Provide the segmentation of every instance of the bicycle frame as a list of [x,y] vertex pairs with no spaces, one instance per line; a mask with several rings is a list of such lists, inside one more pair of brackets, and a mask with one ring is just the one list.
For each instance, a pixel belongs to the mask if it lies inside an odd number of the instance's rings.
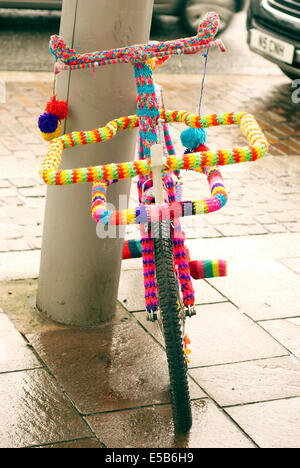
[[[56,71],[90,68],[111,64],[129,62],[133,64],[138,95],[136,115],[115,119],[102,128],[84,132],[74,132],[55,139],[50,142],[47,156],[40,169],[40,174],[46,183],[56,185],[93,182],[91,212],[96,222],[107,224],[141,224],[141,245],[135,244],[143,259],[146,309],[150,316],[158,307],[152,234],[143,228],[145,224],[172,218],[175,222],[173,241],[175,265],[178,271],[184,306],[188,309],[194,306],[194,290],[191,278],[191,269],[194,277],[209,274],[213,276],[226,274],[226,263],[210,261],[210,266],[199,261],[199,267],[191,262],[179,221],[180,217],[207,213],[219,210],[226,204],[228,196],[218,166],[256,160],[265,155],[269,145],[252,115],[244,113],[215,114],[206,116],[196,115],[181,111],[167,111],[159,105],[159,99],[154,86],[152,69],[163,62],[172,55],[195,54],[213,47],[219,47],[222,52],[226,50],[221,40],[214,40],[219,21],[218,15],[210,13],[206,16],[200,25],[198,34],[194,38],[132,46],[119,49],[83,54],[78,54],[67,46],[60,36],[52,36],[50,43],[50,49],[57,59]],[[98,166],[66,170],[57,170],[64,150],[73,146],[102,142],[114,137],[119,131],[139,127],[139,160],[131,163],[110,164]],[[212,152],[208,149],[179,156],[175,154],[167,126],[171,122],[182,122],[192,128],[205,128],[222,125],[239,125],[249,142],[249,146],[230,150],[220,150]],[[138,175],[139,207],[114,212],[107,209],[107,188],[111,183],[124,178],[131,178]],[[192,169],[206,174],[212,197],[196,201],[182,201],[181,186],[172,178],[185,169]],[[160,151],[160,161],[151,160],[151,154],[156,149]],[[158,124],[160,118],[162,122],[164,136],[159,139]],[[162,181],[167,189],[167,194],[165,198],[161,188]],[[157,175],[154,177],[155,195],[152,188],[152,173]]]
[[[153,80],[152,69],[161,64],[172,55],[193,54],[218,46],[225,51],[222,41],[214,39],[218,27],[219,17],[214,14],[208,14],[200,25],[198,34],[193,38],[134,46],[108,51],[80,54],[68,48],[60,36],[52,36],[49,47],[57,59],[56,71],[90,68],[110,64],[131,62],[134,67],[137,90],[137,114],[113,120],[103,127],[91,131],[75,132],[58,137],[59,127],[39,125],[45,139],[51,139],[47,155],[40,169],[40,175],[47,184],[58,185],[92,182],[92,196],[91,213],[96,222],[113,225],[140,224],[141,241],[127,241],[124,245],[123,258],[142,257],[144,274],[145,304],[148,319],[153,321],[158,319],[163,328],[170,379],[170,392],[175,428],[186,433],[192,425],[192,417],[187,376],[187,366],[190,342],[185,332],[185,317],[195,315],[195,294],[192,279],[227,275],[227,263],[223,260],[191,261],[180,221],[181,217],[207,213],[219,210],[227,203],[228,195],[218,166],[257,160],[268,152],[268,143],[254,118],[245,112],[205,115],[195,115],[182,111],[168,111],[164,109],[161,93],[156,89]],[[74,146],[93,144],[111,139],[121,130],[139,128],[138,161],[73,169],[59,170],[63,151]],[[248,140],[249,146],[228,150],[210,151],[201,138],[195,139],[183,156],[175,154],[168,127],[170,122],[181,122],[193,129],[202,129],[222,125],[238,125]],[[138,184],[139,206],[119,211],[109,210],[107,204],[107,189],[114,181],[139,176]],[[202,173],[206,176],[211,193],[211,197],[195,201],[182,201],[182,189],[179,180],[180,171],[189,169]],[[63,106],[59,110],[62,117],[66,114]],[[53,97],[52,105],[60,107]]]

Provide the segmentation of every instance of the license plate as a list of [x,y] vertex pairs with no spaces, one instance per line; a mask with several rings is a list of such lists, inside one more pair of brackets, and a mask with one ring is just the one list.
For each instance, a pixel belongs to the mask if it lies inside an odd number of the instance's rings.
[[290,44],[268,35],[259,31],[255,29],[251,29],[250,42],[251,47],[265,53],[267,55],[275,58],[286,63],[292,64],[293,62],[295,47]]

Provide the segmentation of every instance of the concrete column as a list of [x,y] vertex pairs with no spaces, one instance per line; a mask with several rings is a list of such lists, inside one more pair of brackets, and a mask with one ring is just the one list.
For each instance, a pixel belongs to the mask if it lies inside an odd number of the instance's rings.
[[[78,325],[91,325],[110,319],[115,311],[117,294],[120,274],[123,239],[99,239],[96,233],[96,224],[90,214],[91,184],[76,184],[72,186],[48,187],[47,194],[37,304],[38,310],[59,323]],[[64,0],[62,13],[61,32],[69,46],[81,53],[122,47],[137,43],[146,43],[149,39],[153,0]],[[61,73],[58,77],[57,86],[58,98],[68,100],[69,116],[65,125],[65,132],[93,129],[105,125],[108,121],[118,117],[136,113],[136,91],[132,64],[118,64],[97,68],[95,79],[92,69]],[[137,135],[136,131],[128,130],[117,135],[113,140],[100,144],[77,147],[65,151],[61,168],[83,167],[100,164],[133,160]],[[109,201],[118,209],[119,194],[129,195],[130,181],[114,184],[109,190]]]

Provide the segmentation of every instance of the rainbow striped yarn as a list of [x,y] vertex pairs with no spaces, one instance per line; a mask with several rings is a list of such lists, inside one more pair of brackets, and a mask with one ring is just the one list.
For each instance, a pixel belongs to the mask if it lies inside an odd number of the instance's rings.
[[142,257],[142,253],[141,242],[138,240],[129,240],[124,242],[123,253],[123,260],[127,259],[136,258],[140,258]]
[[[158,292],[155,271],[154,246],[151,231],[147,232],[148,223],[164,220],[173,220],[172,238],[174,257],[174,270],[181,288],[183,302],[186,307],[193,306],[195,300],[192,279],[226,275],[226,261],[191,262],[180,223],[181,217],[208,213],[219,210],[226,204],[228,196],[218,166],[256,160],[264,156],[268,149],[268,143],[257,123],[251,115],[244,113],[233,113],[197,115],[182,111],[168,111],[164,109],[160,93],[156,90],[153,81],[152,71],[172,55],[193,54],[218,46],[224,52],[223,42],[215,37],[219,23],[219,16],[209,12],[200,25],[198,33],[195,37],[157,43],[152,43],[84,54],[77,53],[66,45],[62,37],[56,35],[51,37],[50,48],[57,61],[56,71],[83,69],[118,63],[133,63],[137,90],[137,114],[113,120],[103,127],[91,131],[75,132],[56,138],[57,134],[53,134],[46,157],[40,168],[40,175],[48,185],[59,185],[92,182],[92,198],[91,213],[96,222],[113,225],[140,224],[141,242],[129,241],[125,243],[123,258],[136,258],[142,256],[144,273],[145,301],[147,312],[155,312],[158,307]],[[119,131],[139,127],[139,136],[138,161],[60,170],[59,167],[64,150],[76,146],[98,143],[112,139]],[[181,156],[176,155],[169,132],[168,126],[169,122],[181,122],[192,128],[205,128],[224,125],[239,125],[249,142],[248,146],[229,150],[223,149],[212,152],[206,146],[198,147],[197,151]],[[107,190],[113,181],[139,176],[138,189],[140,206],[126,210],[114,211],[109,210],[107,204]],[[203,172],[207,178],[211,194],[209,198],[196,201],[182,201],[182,191],[179,183],[173,181],[172,174],[178,175],[182,169]],[[160,206],[153,204],[154,195],[152,186],[150,148],[160,140],[158,133],[159,118],[162,120],[164,156],[162,171],[166,191],[164,204]],[[187,356],[189,354],[187,337],[183,337],[183,345]]]
[[[192,278],[196,280],[200,279],[216,277],[225,276],[227,275],[227,261],[223,260],[204,260],[200,261],[196,260],[192,261],[189,259],[189,255],[186,249],[186,253],[189,265],[189,268]],[[127,259],[136,258],[142,258],[141,240],[129,240],[124,242],[123,256],[123,260]]]
[[228,197],[219,168],[205,168],[205,174],[207,177],[212,197],[197,201],[173,201],[167,204],[159,206],[157,205],[141,205],[135,208],[130,208],[126,210],[114,211],[107,210],[107,199],[106,192],[108,185],[108,180],[93,184],[92,193],[92,203],[91,212],[96,222],[101,222],[106,225],[143,224],[159,220],[176,219],[182,217],[209,213],[220,210],[226,204]]
[[[151,160],[141,160],[125,163],[110,164],[74,169],[58,170],[64,150],[71,147],[102,142],[114,137],[118,131],[138,127],[138,116],[134,116],[124,117],[111,121],[104,127],[90,131],[78,132],[73,132],[55,139],[50,142],[46,157],[40,168],[40,175],[47,184],[54,185],[60,185],[107,180],[130,178],[137,176],[145,176],[151,172]],[[199,116],[183,111],[161,111],[160,115],[166,123],[175,122],[183,122],[190,126],[197,128],[206,128],[214,126],[238,124],[251,145],[244,147],[240,147],[229,150],[206,151],[198,153],[190,153],[182,156],[170,155],[164,159],[164,171],[175,171],[185,169],[193,169],[201,172],[208,167],[254,161],[264,156],[268,150],[268,143],[258,124],[252,115],[245,113],[230,113]]]
[[192,277],[197,280],[200,279],[216,277],[225,276],[227,275],[227,262],[223,260],[206,260],[202,261],[191,261],[189,264],[190,272]]
[[208,13],[200,24],[198,34],[194,37],[156,43],[151,42],[147,44],[130,46],[121,48],[84,54],[77,53],[72,49],[68,47],[62,37],[57,35],[52,36],[50,42],[50,50],[58,62],[57,67],[58,70],[72,70],[89,68],[120,63],[145,64],[151,59],[158,60],[163,60],[172,55],[187,54],[194,54],[212,47],[219,47],[224,51],[224,45],[220,39],[214,40],[219,24],[219,16],[214,13]]

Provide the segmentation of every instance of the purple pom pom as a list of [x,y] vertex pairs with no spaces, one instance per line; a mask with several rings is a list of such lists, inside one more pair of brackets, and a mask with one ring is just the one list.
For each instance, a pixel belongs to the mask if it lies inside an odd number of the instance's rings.
[[39,129],[44,133],[51,133],[55,132],[58,126],[58,121],[59,123],[58,117],[50,113],[45,113],[41,115],[40,116],[38,122]]

